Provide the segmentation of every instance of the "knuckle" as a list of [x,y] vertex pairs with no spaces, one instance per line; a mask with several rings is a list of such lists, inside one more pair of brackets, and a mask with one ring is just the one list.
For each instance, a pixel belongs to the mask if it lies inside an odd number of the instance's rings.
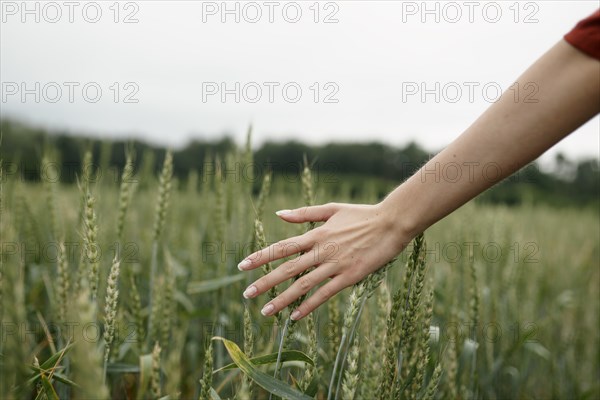
[[324,239],[328,238],[331,234],[332,232],[330,228],[326,227],[321,227],[320,232],[321,235],[323,239]]
[[272,247],[273,249],[273,253],[278,255],[283,253],[286,247],[287,240],[280,240],[275,243],[274,243]]
[[292,262],[287,262],[282,266],[283,268],[283,273],[286,279],[288,279],[296,275],[296,265]]
[[305,215],[309,212],[310,207],[309,206],[305,206],[301,208],[300,207],[299,212],[300,214]]
[[322,227],[318,227],[312,231],[313,240],[316,242],[321,242],[325,240],[326,239],[329,232],[327,228]]
[[307,275],[305,275],[298,279],[297,283],[301,291],[304,293],[308,292],[312,287],[312,279]]
[[298,237],[294,237],[280,242],[279,243],[281,250],[282,255],[286,256],[289,255],[294,254],[300,251],[300,246]]

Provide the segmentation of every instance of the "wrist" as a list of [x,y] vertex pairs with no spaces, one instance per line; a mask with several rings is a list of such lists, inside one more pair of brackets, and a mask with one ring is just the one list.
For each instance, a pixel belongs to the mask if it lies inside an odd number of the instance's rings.
[[384,200],[377,204],[377,206],[384,217],[384,220],[387,225],[387,230],[400,240],[409,241],[427,228],[417,209],[415,199],[410,199],[402,185],[387,196]]

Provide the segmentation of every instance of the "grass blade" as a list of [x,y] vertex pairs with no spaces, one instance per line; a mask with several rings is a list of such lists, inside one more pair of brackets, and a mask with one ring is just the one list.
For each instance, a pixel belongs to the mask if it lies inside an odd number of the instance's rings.
[[[286,350],[281,353],[281,362],[292,361],[301,361],[309,364],[314,365],[313,360],[309,358],[306,354],[300,351],[296,350]],[[249,359],[250,362],[256,366],[272,364],[277,362],[278,353],[273,353],[262,356],[254,357]],[[214,371],[213,374],[219,372],[239,368],[237,364],[232,363],[225,366]]]
[[233,342],[221,337],[213,337],[213,340],[218,340],[222,341],[229,354],[235,363],[240,369],[244,373],[255,382],[264,389],[273,394],[289,400],[310,400],[310,397],[283,382],[272,377],[258,370],[254,364],[248,359],[237,345]]

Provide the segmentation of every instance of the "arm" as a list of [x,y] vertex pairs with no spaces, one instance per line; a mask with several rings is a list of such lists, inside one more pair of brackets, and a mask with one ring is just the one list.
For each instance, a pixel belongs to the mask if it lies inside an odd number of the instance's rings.
[[[521,88],[529,82],[534,83],[540,91],[534,96],[537,102],[524,102],[523,98],[515,99],[512,92],[507,92],[485,112],[458,138],[430,161],[404,184],[389,196],[389,204],[413,206],[408,216],[410,230],[421,232],[491,186],[508,176],[536,158],[600,111],[600,63],[575,49],[564,41],[560,41],[527,70],[518,80]],[[450,163],[456,163],[462,167],[460,178],[457,182],[440,181],[435,183],[436,176],[427,172],[442,168]]]
[[[244,293],[245,297],[252,298],[316,265],[316,268],[301,278],[263,308],[263,315],[273,315],[322,282],[332,278],[321,286],[292,313],[292,319],[301,319],[338,292],[356,283],[395,257],[416,235],[464,204],[477,195],[530,162],[600,111],[600,63],[561,40],[528,69],[517,81],[522,85],[533,82],[539,90],[535,97],[538,102],[525,102],[523,97],[515,99],[513,92],[506,92],[460,136],[378,204],[372,205],[331,204],[277,212],[286,222],[326,221],[323,225],[303,235],[284,240],[250,255],[240,263],[239,268],[245,270],[256,268],[266,263],[304,251],[302,255],[283,264],[248,287]],[[440,171],[450,164],[456,173],[446,180],[440,176]]]

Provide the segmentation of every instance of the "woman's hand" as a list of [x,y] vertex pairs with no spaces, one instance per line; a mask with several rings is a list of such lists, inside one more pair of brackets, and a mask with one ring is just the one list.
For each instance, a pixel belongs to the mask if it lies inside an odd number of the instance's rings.
[[325,205],[278,211],[276,215],[288,222],[299,223],[324,221],[324,224],[302,235],[283,240],[250,255],[239,263],[238,268],[244,271],[253,269],[269,262],[300,253],[298,257],[285,262],[268,274],[262,277],[249,286],[242,295],[247,298],[253,298],[266,292],[271,288],[313,267],[314,269],[294,282],[289,288],[264,306],[261,312],[266,316],[274,315],[321,283],[329,280],[320,287],[295,310],[291,314],[292,320],[300,320],[341,290],[358,282],[384,265],[405,248],[414,235],[403,229],[391,216],[397,213],[387,211],[383,202],[376,205],[361,205],[330,203]]

